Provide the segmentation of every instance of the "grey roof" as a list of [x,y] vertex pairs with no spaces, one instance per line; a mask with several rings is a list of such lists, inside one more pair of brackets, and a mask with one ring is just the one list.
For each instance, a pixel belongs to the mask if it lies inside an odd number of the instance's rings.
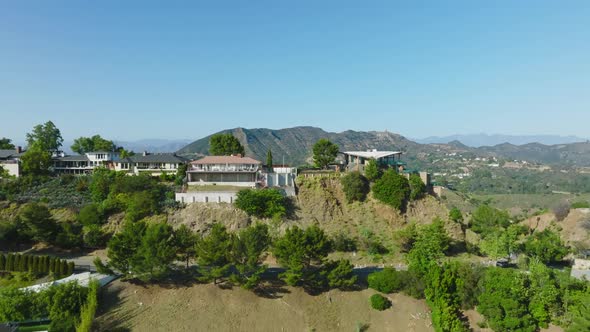
[[20,156],[22,154],[18,154],[15,149],[4,149],[0,150],[0,159],[8,159],[12,157],[12,158]]
[[144,155],[140,154],[128,157],[120,160],[119,162],[140,163],[184,163],[188,161],[187,159],[176,155],[172,153],[163,153],[161,154],[152,154]]
[[54,158],[54,160],[65,161],[89,161],[89,158],[85,155],[70,155],[68,156]]

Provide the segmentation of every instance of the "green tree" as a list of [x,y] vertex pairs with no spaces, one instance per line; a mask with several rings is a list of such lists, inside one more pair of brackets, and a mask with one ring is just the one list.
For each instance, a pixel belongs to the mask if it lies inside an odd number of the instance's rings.
[[231,237],[227,232],[225,226],[215,222],[208,235],[197,241],[196,248],[197,261],[200,267],[199,271],[202,276],[199,280],[206,281],[212,281],[217,285],[218,280],[227,276],[231,263],[229,259],[229,256],[232,244]]
[[178,185],[182,185],[184,182],[184,180],[186,177],[188,166],[186,163],[181,163],[178,168],[177,170],[175,183]]
[[104,221],[102,214],[99,210],[99,206],[96,204],[88,204],[81,209],[78,215],[78,221],[85,226],[96,225],[101,225]]
[[50,243],[54,241],[57,229],[57,225],[52,216],[47,206],[37,203],[27,203],[21,210],[18,216],[19,223],[22,228],[22,232],[28,235],[32,239],[36,241],[41,241]]
[[480,244],[481,251],[489,257],[495,259],[509,256],[514,253],[519,253],[521,245],[519,242],[519,237],[527,231],[520,225],[514,224],[505,229],[501,228],[494,232],[490,233],[484,238]]
[[15,145],[11,143],[11,139],[4,137],[2,138],[0,138],[0,149],[10,150],[14,150],[15,149]]
[[458,295],[458,289],[461,284],[457,269],[457,265],[451,265],[447,264],[442,267],[431,261],[428,273],[426,276],[427,284],[425,291],[425,296],[428,304],[432,311],[432,320],[435,331],[439,332],[448,331],[470,331],[464,323],[464,319],[460,305],[460,299]]
[[349,260],[342,259],[335,261],[328,261],[323,268],[327,281],[329,288],[336,288],[342,290],[348,290],[352,288],[356,283],[358,278],[353,271],[354,267]]
[[43,149],[39,143],[33,143],[21,157],[21,162],[23,173],[28,175],[35,176],[41,176],[48,175],[50,168],[52,165],[51,152]]
[[244,211],[250,216],[255,216],[261,218],[275,218],[280,219],[286,215],[286,207],[287,203],[285,198],[279,190],[275,189],[265,189],[261,190],[253,189],[245,189],[238,192],[235,203],[236,207]]
[[97,151],[103,151],[112,152],[116,150],[117,148],[113,141],[107,140],[103,138],[99,135],[95,135],[91,137],[80,137],[74,140],[71,150],[79,154],[83,154],[88,152]]
[[393,170],[387,170],[382,176],[382,177],[375,182],[372,188],[374,197],[382,202],[404,212],[408,198],[409,199],[410,194],[410,186],[407,179]]
[[562,241],[558,233],[554,232],[549,229],[546,229],[540,232],[536,232],[528,238],[524,245],[526,254],[532,257],[536,257],[546,264],[563,260],[564,256],[568,254],[568,249]]
[[27,133],[26,137],[29,148],[36,146],[42,151],[49,152],[51,156],[51,154],[59,151],[63,143],[63,139],[61,135],[60,130],[55,126],[53,122],[49,121],[44,124],[38,125],[33,128],[32,132]]
[[197,238],[195,234],[183,223],[179,228],[175,230],[174,235],[177,251],[180,260],[185,261],[187,270],[189,267],[190,260],[195,257],[195,247]]
[[369,181],[373,182],[380,178],[382,174],[382,172],[375,159],[370,159],[367,163],[365,169],[365,176]]
[[570,325],[566,329],[567,332],[590,331],[590,287],[589,287],[585,294],[580,297],[579,301],[576,305],[571,307],[569,315],[571,316],[571,321]]
[[354,201],[361,201],[361,202],[365,200],[370,190],[369,181],[363,175],[358,172],[350,172],[341,178],[341,183],[348,202],[351,203]]
[[497,227],[507,228],[510,224],[510,218],[507,212],[496,209],[486,204],[482,204],[473,213],[471,220],[471,228],[474,232],[485,235],[493,232],[499,228]]
[[142,237],[140,245],[133,259],[134,272],[140,280],[146,281],[155,280],[159,280],[169,272],[171,263],[173,262],[176,256],[176,249],[173,228],[165,222],[160,222],[148,225]]
[[237,155],[239,154],[243,156],[245,154],[245,150],[239,140],[231,134],[216,134],[211,137],[209,143],[209,151],[210,155],[217,156]]
[[384,268],[383,270],[369,274],[368,279],[368,286],[371,288],[383,293],[390,294],[402,290],[404,286],[404,279],[402,273],[397,271],[392,268]]
[[484,290],[479,296],[477,309],[486,319],[490,327],[495,331],[503,332],[514,331],[532,332],[537,330],[537,324],[528,309],[528,300],[529,296],[527,276],[519,271],[511,269],[489,268],[482,279],[481,285]]
[[425,196],[426,190],[426,186],[419,175],[415,174],[411,174],[409,179],[410,191],[410,199],[412,200],[416,200],[420,199]]
[[450,240],[444,227],[444,223],[440,219],[436,219],[433,223],[429,225],[421,227],[418,231],[418,235],[413,247],[409,252],[406,257],[410,268],[422,275],[426,275],[430,268],[431,262],[435,262],[444,256],[445,252],[448,248]]
[[134,255],[138,251],[142,244],[142,239],[146,229],[145,223],[141,221],[135,222],[126,221],[120,233],[114,235],[108,243],[107,257],[109,258],[108,266],[116,269],[126,275],[131,275],[135,272],[132,271]]
[[275,241],[272,252],[281,266],[287,269],[281,276],[288,285],[294,286],[303,284],[315,280],[317,269],[312,268],[315,266],[321,266],[331,249],[331,242],[322,230],[317,225],[313,225],[305,230],[305,231],[295,226],[288,229],[284,235]]
[[449,212],[449,220],[453,221],[454,222],[462,222],[463,220],[463,216],[461,210],[455,207],[453,207]]
[[267,154],[266,161],[266,165],[270,172],[273,168],[273,157],[271,149],[268,149]]
[[236,235],[232,237],[232,241],[230,258],[235,267],[235,272],[231,273],[230,280],[240,284],[246,289],[251,289],[255,287],[259,284],[262,274],[266,270],[266,266],[261,264],[264,258],[263,254],[268,248],[271,241],[267,226],[264,224],[256,224],[255,226],[251,226],[241,231]]
[[88,226],[84,226],[83,231],[83,242],[86,248],[98,248],[103,247],[106,243],[106,235],[100,226],[95,224],[92,224]]
[[339,151],[339,147],[327,139],[319,139],[313,147],[313,157],[315,165],[319,168],[326,169],[330,164],[334,162],[337,155]]

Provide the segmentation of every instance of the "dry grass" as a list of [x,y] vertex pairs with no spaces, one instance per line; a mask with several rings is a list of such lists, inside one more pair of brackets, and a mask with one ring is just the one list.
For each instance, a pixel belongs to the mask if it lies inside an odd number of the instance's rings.
[[367,331],[431,331],[429,311],[424,302],[397,294],[389,296],[393,303],[392,308],[382,312],[370,309],[369,298],[375,291],[369,290],[350,292],[332,291],[316,296],[312,296],[297,288],[286,288],[262,296],[237,288],[225,290],[213,285],[196,285],[188,287],[168,288],[157,286],[149,286],[145,287],[117,281],[107,287],[102,299],[102,307],[97,320],[102,331],[274,331],[355,331],[359,325],[368,327]]

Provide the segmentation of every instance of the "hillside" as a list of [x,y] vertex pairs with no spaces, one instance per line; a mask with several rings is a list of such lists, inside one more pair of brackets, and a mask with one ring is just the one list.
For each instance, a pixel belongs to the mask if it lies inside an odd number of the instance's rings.
[[[247,154],[261,160],[265,160],[267,151],[272,150],[276,163],[282,163],[283,159],[287,163],[293,165],[303,165],[310,161],[312,147],[315,142],[321,138],[327,138],[339,145],[341,150],[364,150],[374,148],[381,150],[398,150],[404,152],[404,158],[410,166],[418,168],[430,166],[432,161],[449,153],[460,153],[486,157],[496,157],[509,160],[515,159],[544,164],[570,166],[590,166],[590,142],[583,142],[553,145],[546,145],[538,143],[532,143],[521,145],[515,145],[507,143],[477,148],[470,147],[457,140],[445,143],[419,144],[397,133],[372,131],[368,132],[354,131],[350,130],[339,133],[327,132],[320,128],[314,127],[295,127],[275,130],[262,128],[254,129],[237,128],[225,130],[218,133],[230,133],[237,137],[244,146]],[[193,142],[178,150],[179,154],[190,156],[202,156],[208,154],[210,135]]]

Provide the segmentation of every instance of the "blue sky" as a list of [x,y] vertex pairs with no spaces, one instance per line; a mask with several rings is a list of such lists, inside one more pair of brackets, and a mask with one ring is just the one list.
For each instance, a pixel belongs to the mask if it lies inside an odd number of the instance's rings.
[[357,130],[386,130],[412,137],[461,133],[550,134],[589,136],[590,108],[590,1],[584,1],[321,1],[41,1],[5,1],[0,3],[0,134],[20,142],[34,125],[52,119],[67,139],[98,133],[110,139],[173,138],[198,138],[225,128],[282,128],[300,125],[318,126],[330,131]]

